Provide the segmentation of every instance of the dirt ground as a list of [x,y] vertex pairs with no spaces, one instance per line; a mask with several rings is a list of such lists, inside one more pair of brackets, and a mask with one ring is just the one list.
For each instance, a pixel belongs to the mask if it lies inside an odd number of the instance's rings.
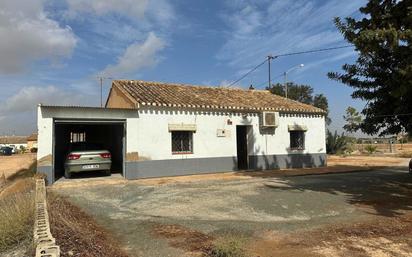
[[30,153],[26,153],[28,154],[18,154],[10,156],[0,156],[0,177],[4,175],[6,179],[15,174],[19,171],[24,169],[28,169],[33,162],[34,162],[36,158],[36,154]]
[[60,246],[61,253],[60,257],[126,257],[128,256],[123,249],[121,249],[118,242],[104,229],[95,223],[94,219],[88,215],[78,207],[73,205],[65,199],[56,195],[48,193],[48,205],[50,220],[51,232],[56,239],[56,243]]
[[117,239],[130,256],[208,256],[213,243],[228,232],[248,238],[245,248],[251,257],[286,256],[411,256],[412,248],[412,193],[412,177],[405,170],[390,169],[370,169],[366,172],[359,172],[305,176],[255,177],[238,176],[234,179],[192,181],[188,183],[180,183],[140,184],[130,180],[120,184],[101,184],[93,186],[81,183],[76,187],[51,187],[50,190],[66,196],[83,210],[91,216]]
[[298,256],[314,256],[337,257],[351,256],[360,257],[368,256],[375,257],[387,257],[412,256],[412,214],[407,214],[401,217],[394,217],[390,218],[386,217],[375,218],[365,222],[350,224],[337,224],[319,229],[303,232],[286,234],[269,232],[261,235],[259,239],[251,241],[248,247],[252,256],[268,257],[277,256],[283,256],[287,257]]
[[407,167],[410,159],[408,158],[403,158],[380,155],[382,156],[350,156],[342,157],[344,156],[329,155],[328,158],[328,166],[333,167],[341,166],[374,167],[380,167],[378,166],[387,167]]
[[[244,247],[247,257],[298,256],[322,256],[329,257],[358,256],[383,257],[412,256],[412,181],[405,171],[409,161],[405,158],[374,156],[328,156],[328,167],[309,169],[297,169],[254,172],[236,172],[127,181],[120,176],[65,180],[56,183],[49,189],[53,192],[65,195],[84,211],[81,223],[88,224],[87,217],[98,222],[97,231],[102,227],[109,232],[88,241],[84,238],[79,239],[82,245],[95,241],[96,246],[114,236],[129,256],[210,256],[214,241],[220,239],[223,231],[248,237]],[[60,233],[64,242],[71,236]],[[73,253],[68,242],[66,253]],[[77,235],[82,233],[72,232]]]

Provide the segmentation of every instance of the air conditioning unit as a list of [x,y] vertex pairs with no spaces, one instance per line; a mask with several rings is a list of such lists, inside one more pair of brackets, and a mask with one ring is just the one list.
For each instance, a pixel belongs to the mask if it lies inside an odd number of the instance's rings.
[[262,116],[263,120],[262,125],[264,127],[276,127],[278,126],[279,114],[278,112],[263,112]]

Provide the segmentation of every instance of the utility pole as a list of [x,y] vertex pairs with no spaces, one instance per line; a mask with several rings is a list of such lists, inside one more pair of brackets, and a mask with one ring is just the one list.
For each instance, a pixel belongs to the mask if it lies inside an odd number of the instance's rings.
[[287,78],[287,74],[291,71],[297,68],[301,68],[304,67],[304,64],[300,64],[300,65],[295,66],[291,68],[283,73],[284,77],[284,82],[285,94],[285,98],[288,98],[288,91]]
[[103,102],[102,98],[103,98],[102,94],[103,88],[103,77],[100,77],[100,107],[103,107]]
[[268,88],[272,87],[271,86],[271,60],[275,58],[271,55],[269,55],[267,56],[268,66]]
[[98,77],[98,78],[100,82],[100,107],[103,107],[103,80],[108,79],[114,79],[110,77]]
[[285,70],[284,75],[284,80],[285,94],[285,98],[288,98],[288,92],[287,77],[287,73]]

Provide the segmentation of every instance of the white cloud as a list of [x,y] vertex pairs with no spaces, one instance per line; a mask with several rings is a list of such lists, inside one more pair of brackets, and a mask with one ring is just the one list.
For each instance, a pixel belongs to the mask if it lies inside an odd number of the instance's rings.
[[98,15],[104,15],[113,12],[120,13],[124,13],[132,17],[135,16],[142,18],[146,10],[148,4],[148,0],[107,0],[103,1],[99,0],[67,0],[69,7],[69,11],[73,14],[77,12],[92,12]]
[[274,54],[318,48],[343,43],[342,37],[334,27],[333,22],[333,18],[337,16],[348,16],[357,10],[360,6],[364,4],[364,0],[348,1],[332,0],[320,3],[312,0],[282,1],[270,1],[258,2],[250,0],[227,1],[228,9],[220,15],[229,28],[226,33],[227,37],[223,46],[217,54],[218,59],[238,69],[250,68],[250,63],[256,63],[257,56],[263,58],[268,54]]
[[107,0],[103,1],[99,0],[67,0],[69,9],[68,11],[69,17],[76,17],[77,14],[82,13],[91,13],[100,16],[114,13],[126,16],[132,19],[141,19],[146,18],[156,22],[165,23],[169,22],[174,17],[174,13],[173,9],[167,0]]
[[322,65],[324,65],[328,63],[331,63],[353,57],[357,55],[357,52],[356,52],[351,49],[352,50],[347,50],[339,54],[334,55],[330,55],[328,58],[322,59],[305,64],[305,66],[297,71],[297,73],[303,73],[308,70],[316,68]]
[[106,76],[121,77],[135,72],[143,68],[147,67],[151,67],[157,63],[158,59],[156,56],[165,46],[164,41],[151,32],[143,43],[137,42],[132,44],[128,46],[123,55],[119,57],[117,63],[114,65],[110,65],[104,69],[101,73]]
[[25,87],[21,89],[15,94],[5,100],[0,106],[0,115],[9,116],[28,112],[32,112],[36,110],[36,106],[40,103],[54,105],[72,105],[83,104],[87,102],[86,96],[78,91],[75,91],[67,89],[67,90],[53,86],[39,87],[32,86],[28,87]]
[[30,62],[38,60],[47,59],[54,61],[70,56],[77,40],[70,27],[62,27],[55,21],[47,17],[43,9],[44,2],[40,0],[25,1],[23,0],[4,0],[0,2],[0,39],[0,73],[9,74],[21,72]]

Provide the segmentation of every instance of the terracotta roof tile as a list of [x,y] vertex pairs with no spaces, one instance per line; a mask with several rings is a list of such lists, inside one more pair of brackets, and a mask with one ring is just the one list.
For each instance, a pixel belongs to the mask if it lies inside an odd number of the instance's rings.
[[118,88],[130,97],[130,99],[141,105],[148,105],[178,107],[195,108],[228,109],[255,110],[272,110],[292,112],[311,113],[324,113],[324,111],[316,107],[295,101],[273,94],[266,90],[249,90],[230,88],[199,86],[190,85],[130,80],[114,80],[112,86]]

